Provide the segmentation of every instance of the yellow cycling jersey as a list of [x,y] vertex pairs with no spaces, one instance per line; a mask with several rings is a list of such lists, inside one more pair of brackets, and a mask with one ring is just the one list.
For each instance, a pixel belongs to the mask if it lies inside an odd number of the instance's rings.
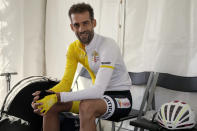
[[[61,102],[77,101],[85,99],[97,99],[102,98],[103,95],[105,91],[112,91],[129,90],[131,85],[131,80],[129,76],[118,46],[115,41],[109,38],[100,35],[94,34],[93,38],[89,44],[84,46],[79,40],[76,41],[72,43],[69,47],[66,55],[67,59],[65,71],[64,75],[60,83],[53,87],[51,90],[55,92],[60,92]],[[80,63],[86,68],[90,75],[92,79],[93,86],[90,88],[86,88],[86,89],[74,92],[69,92],[71,89],[71,87],[76,70],[78,62]]]
[[51,90],[55,92],[69,92],[71,89],[72,84],[76,70],[79,61],[85,68],[86,68],[90,75],[92,80],[93,85],[95,81],[95,76],[93,72],[91,70],[88,63],[88,57],[86,53],[84,45],[78,40],[77,40],[71,44],[70,45],[67,52],[66,57],[67,59],[66,66],[63,78],[62,79],[59,84],[58,84],[49,90]]

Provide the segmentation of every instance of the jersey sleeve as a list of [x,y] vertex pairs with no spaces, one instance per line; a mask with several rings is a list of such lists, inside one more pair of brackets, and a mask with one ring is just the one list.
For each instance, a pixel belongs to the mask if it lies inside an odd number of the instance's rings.
[[101,61],[99,69],[97,73],[95,83],[92,88],[87,88],[83,90],[74,92],[62,92],[60,93],[61,101],[64,102],[81,100],[86,99],[97,99],[102,98],[103,95],[111,79],[113,71],[115,67],[115,63],[117,58],[117,54],[118,55],[120,54],[116,52],[120,50],[116,47],[110,46],[114,44],[108,44],[110,45],[106,45],[105,48],[101,49],[100,56],[100,61]]
[[51,91],[58,92],[67,92],[71,90],[71,88],[74,77],[76,71],[77,65],[78,64],[77,59],[75,55],[74,45],[72,44],[71,44],[68,49],[67,51],[66,58],[66,62],[65,71],[63,77],[59,83],[57,85],[50,89]]

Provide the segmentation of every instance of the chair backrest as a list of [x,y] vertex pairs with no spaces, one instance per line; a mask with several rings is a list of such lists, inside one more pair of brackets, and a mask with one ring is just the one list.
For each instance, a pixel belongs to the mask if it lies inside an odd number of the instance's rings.
[[160,73],[159,76],[157,83],[157,85],[163,88],[164,88],[177,91],[188,92],[197,92],[197,77],[186,77],[180,76],[169,74],[164,73]]
[[132,84],[135,85],[146,85],[148,81],[150,73],[151,72],[129,72],[129,75],[132,81]]
[[197,77],[189,77],[173,75],[172,74],[160,73],[158,79],[157,84],[157,88],[155,92],[156,109],[159,109],[161,105],[167,102],[173,101],[174,100],[178,100],[183,101],[190,105],[192,109],[195,113],[197,116],[197,106],[195,100],[196,98],[197,100]]
[[[152,105],[153,97],[155,92],[156,86],[160,86],[159,87],[171,90],[185,92],[197,92],[197,77],[186,77],[180,76],[164,73],[155,72],[154,75],[154,81],[157,83],[152,83],[152,86],[149,91],[148,106]],[[148,110],[151,108],[147,109]]]

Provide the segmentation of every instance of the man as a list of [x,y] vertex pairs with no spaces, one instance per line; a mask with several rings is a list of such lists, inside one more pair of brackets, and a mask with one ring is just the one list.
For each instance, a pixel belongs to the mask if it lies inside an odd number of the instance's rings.
[[[39,91],[33,93],[34,99],[32,105],[34,112],[43,116],[43,131],[59,131],[59,125],[58,112],[68,111],[76,113],[79,113],[80,121],[80,131],[96,131],[96,127],[95,120],[98,117],[109,120],[116,120],[127,115],[131,111],[132,100],[130,91],[131,81],[122,58],[118,47],[114,40],[105,37],[94,33],[94,28],[96,25],[96,21],[94,18],[94,13],[92,7],[88,4],[82,3],[72,5],[69,11],[69,15],[71,22],[70,26],[72,30],[76,35],[78,39],[69,46],[66,57],[67,57],[65,72],[63,77],[59,84],[58,84],[49,90],[56,93],[54,94],[48,95],[41,99],[38,98],[44,93]],[[69,92],[71,87],[78,62],[82,64],[86,68],[90,75],[92,79],[93,87],[84,89],[84,90],[73,92]],[[45,95],[47,94],[45,91]]]

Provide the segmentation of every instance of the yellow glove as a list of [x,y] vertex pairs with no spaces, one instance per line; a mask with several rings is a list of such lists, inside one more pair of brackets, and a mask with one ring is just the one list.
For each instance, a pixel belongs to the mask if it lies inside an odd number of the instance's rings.
[[39,112],[46,114],[51,107],[56,103],[57,103],[58,100],[56,94],[54,94],[46,96],[42,99],[35,102],[38,103],[44,103],[42,105],[38,106],[39,110],[41,108],[43,109]]

